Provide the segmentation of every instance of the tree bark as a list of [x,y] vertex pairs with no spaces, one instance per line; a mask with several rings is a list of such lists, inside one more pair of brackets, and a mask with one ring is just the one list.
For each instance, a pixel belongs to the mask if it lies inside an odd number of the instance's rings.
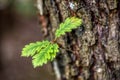
[[43,0],[43,15],[45,19],[44,22],[48,23],[46,24],[48,25],[43,25],[44,32],[46,33],[45,36],[50,40],[54,38],[54,34],[56,29],[58,28],[60,23],[66,19],[67,17],[76,16],[83,19],[83,25],[78,28],[70,33],[68,33],[64,36],[60,38],[57,42],[61,43],[64,47],[71,50],[72,51],[70,51],[60,48],[60,53],[58,53],[56,58],[53,62],[53,66],[57,79],[58,80],[120,80],[120,1],[118,0]]

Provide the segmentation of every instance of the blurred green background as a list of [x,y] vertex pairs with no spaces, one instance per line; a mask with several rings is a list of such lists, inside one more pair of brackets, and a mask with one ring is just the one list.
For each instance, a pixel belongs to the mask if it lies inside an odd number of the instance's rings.
[[27,44],[30,42],[39,41],[37,40],[42,40],[42,34],[40,28],[38,19],[37,10],[35,6],[35,1],[37,0],[0,0],[0,80],[54,80],[54,74],[52,69],[50,63],[41,67],[34,69],[31,63],[31,58],[24,58],[19,55],[21,55],[21,51],[25,44]]

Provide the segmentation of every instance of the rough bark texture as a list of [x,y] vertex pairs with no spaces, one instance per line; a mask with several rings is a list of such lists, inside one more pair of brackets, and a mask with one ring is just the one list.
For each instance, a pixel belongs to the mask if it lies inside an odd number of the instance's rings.
[[48,24],[46,28],[48,33],[47,36],[48,39],[53,39],[55,30],[58,28],[60,23],[65,20],[65,18],[72,16],[76,16],[83,19],[83,25],[77,29],[72,31],[71,33],[68,33],[64,36],[59,39],[58,42],[62,44],[65,48],[70,49],[73,51],[71,52],[67,50],[61,49],[56,58],[56,59],[53,63],[53,67],[54,67],[57,78],[57,79],[62,80],[120,80],[120,1],[118,0],[43,0],[44,12],[44,16],[48,17],[47,20]]

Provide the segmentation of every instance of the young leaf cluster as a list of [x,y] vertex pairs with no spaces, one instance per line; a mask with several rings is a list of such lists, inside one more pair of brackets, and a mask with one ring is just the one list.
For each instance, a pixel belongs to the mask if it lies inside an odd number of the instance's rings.
[[47,63],[47,61],[52,60],[55,58],[56,54],[59,50],[58,49],[58,45],[56,44],[52,44],[48,41],[41,41],[43,42],[30,43],[30,44],[25,46],[23,49],[22,54],[22,56],[26,56],[27,57],[32,56],[32,62],[34,67],[41,66],[45,63]]
[[[55,57],[57,52],[59,52],[59,51],[58,47],[59,48],[58,44],[54,42],[55,43],[51,43],[50,41],[37,41],[39,42],[31,43],[29,44],[24,47],[22,51],[22,56],[27,57],[31,56],[32,58],[32,63],[34,67],[36,67],[41,66],[49,61],[52,61]],[[74,17],[69,17],[71,18],[68,18],[64,21],[66,22],[61,23],[59,28],[57,29],[55,33],[55,37],[58,38],[62,35],[65,35],[66,32],[70,32],[71,30],[76,28],[80,26],[82,24],[82,20],[78,18]]]
[[74,17],[69,17],[71,18],[67,18],[64,23],[61,23],[59,29],[57,29],[55,35],[56,37],[60,37],[61,35],[65,35],[66,32],[70,32],[71,30],[76,28],[80,26],[82,24],[82,20],[78,18]]

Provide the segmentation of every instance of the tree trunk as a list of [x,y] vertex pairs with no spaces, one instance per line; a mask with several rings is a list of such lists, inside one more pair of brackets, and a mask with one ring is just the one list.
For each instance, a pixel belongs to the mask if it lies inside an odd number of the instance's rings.
[[[58,80],[120,80],[120,29],[120,1],[118,0],[43,0],[43,14],[41,14],[40,19],[43,24],[43,23],[42,20],[48,25],[43,25],[43,29],[45,33],[45,36],[50,40],[54,38],[54,34],[55,30],[60,26],[58,25],[68,17],[75,16],[82,18],[83,21],[83,25],[70,33],[68,33],[64,36],[60,38],[60,39],[56,41],[60,43],[66,48],[72,50],[72,52],[64,49],[60,49],[60,53],[58,53],[56,58],[53,62],[53,66],[57,79]],[[46,18],[41,20],[41,16],[45,16],[43,17]]]

